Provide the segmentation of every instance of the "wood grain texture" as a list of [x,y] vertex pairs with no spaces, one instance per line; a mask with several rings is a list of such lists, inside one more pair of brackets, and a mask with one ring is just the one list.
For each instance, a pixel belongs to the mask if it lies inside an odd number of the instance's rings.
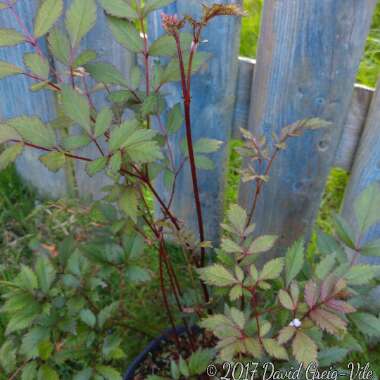
[[[351,170],[354,158],[362,131],[364,127],[370,104],[374,91],[374,89],[359,84],[355,84],[351,102],[343,129],[343,133],[340,140],[333,166],[342,168],[349,172]],[[236,101],[234,113],[233,132],[232,134],[233,138],[240,138],[240,128],[248,129],[251,98],[255,96],[255,91],[252,87],[253,78],[256,60],[239,56],[239,65],[236,95]]]
[[[333,123],[333,127],[323,131],[311,132],[290,142],[287,150],[281,153],[273,166],[270,179],[259,202],[255,216],[257,234],[272,233],[280,235],[279,243],[272,254],[279,255],[296,239],[304,235],[308,237],[317,212],[327,176],[334,159],[351,99],[355,77],[371,21],[373,11],[376,1],[372,0],[359,1],[353,0],[311,0],[307,1],[289,0],[267,0],[264,5],[262,26],[257,63],[254,79],[249,128],[257,134],[265,134],[270,142],[272,131],[278,132],[285,126],[298,120],[313,117],[319,117]],[[250,209],[255,186],[245,184],[241,186],[240,203],[244,208]]]
[[[23,115],[36,115],[46,122],[55,117],[55,105],[54,96],[49,91],[29,92],[29,86],[35,82],[21,75],[19,76],[6,78],[0,81],[0,114],[1,120]],[[63,170],[56,174],[50,172],[38,161],[39,152],[35,150],[27,148],[22,156],[17,160],[16,165],[18,171],[24,180],[33,187],[43,196],[55,198],[63,196],[66,192],[66,184]],[[34,51],[30,45],[25,44],[21,44],[16,46],[4,48],[0,48],[0,60],[4,60],[11,63],[24,68],[23,57],[25,53]],[[37,2],[33,1],[21,1],[16,4],[15,8],[25,23],[29,30],[33,30],[33,16]],[[14,28],[21,31],[14,16],[9,9],[0,11],[0,26]],[[42,40],[41,44],[44,48],[44,43]]]
[[[212,22],[204,31],[203,40],[208,41],[201,44],[200,50],[210,52],[212,56],[208,63],[208,67],[204,69],[193,78],[192,91],[193,138],[195,141],[202,137],[206,137],[220,140],[224,142],[222,149],[217,153],[210,156],[216,166],[215,171],[198,171],[202,205],[205,222],[206,240],[217,241],[219,236],[219,226],[222,217],[226,176],[227,154],[228,150],[227,143],[231,136],[238,64],[238,52],[240,36],[240,19],[229,17],[221,17]],[[189,169],[187,164],[179,180],[173,204],[173,209],[176,215],[197,231],[194,203]],[[166,13],[189,14],[198,18],[201,11],[200,2],[196,0],[179,0],[167,8]],[[155,39],[162,34],[160,11],[150,16],[149,29]],[[172,106],[181,100],[180,87],[176,84],[165,87],[163,91],[169,94],[168,105]],[[172,139],[176,161],[180,160],[181,155],[179,144],[184,135],[184,127],[178,136]],[[161,193],[167,195],[167,191],[159,180],[157,185]],[[216,1],[219,3],[238,3],[234,1]],[[209,4],[215,3],[215,1],[209,0],[203,2]]]
[[[345,195],[342,211],[343,216],[355,226],[355,219],[353,209],[353,205],[354,201],[361,192],[371,184],[375,182],[380,183],[380,93],[380,82],[379,82],[371,104],[369,113],[359,145],[349,183]],[[372,240],[380,238],[380,223],[369,230],[367,234],[361,240],[362,244],[365,244]],[[380,258],[362,258],[366,262],[380,264]]]

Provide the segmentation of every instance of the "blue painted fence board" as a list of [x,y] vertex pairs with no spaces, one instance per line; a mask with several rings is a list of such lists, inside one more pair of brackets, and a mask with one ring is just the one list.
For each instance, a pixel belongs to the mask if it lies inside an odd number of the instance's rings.
[[[201,45],[200,50],[210,52],[212,56],[208,63],[208,67],[194,77],[192,87],[193,140],[206,137],[220,140],[224,142],[222,149],[211,157],[216,166],[216,171],[198,171],[205,225],[206,240],[218,241],[219,233],[219,226],[222,216],[224,198],[225,178],[227,162],[228,144],[231,135],[235,100],[238,63],[238,54],[240,35],[240,19],[231,17],[222,17],[214,21],[204,30],[203,39],[207,41]],[[172,208],[176,215],[197,231],[190,172],[187,164],[179,178]],[[195,0],[179,0],[167,8],[167,13],[188,14],[196,17],[200,16],[201,9],[200,2]],[[162,34],[160,10],[150,18],[149,29],[155,39]],[[164,90],[170,95],[168,99],[169,106],[172,106],[183,99],[178,85],[169,85]],[[172,144],[177,162],[180,160],[181,154],[178,142],[184,138],[184,127],[179,136],[172,140]],[[161,194],[168,195],[163,183],[158,181],[157,185]],[[217,1],[219,3],[239,3],[234,1]],[[203,2],[209,5],[216,2],[208,0]]]
[[[351,98],[355,77],[371,21],[375,0],[356,1],[352,0],[310,0],[306,1],[290,0],[267,0],[264,5],[262,27],[254,79],[249,127],[256,133],[264,133],[270,142],[272,131],[279,132],[282,127],[302,119],[313,117],[319,117],[333,123],[333,127],[325,131],[311,132],[290,142],[288,149],[280,154],[273,167],[271,178],[258,205],[255,216],[257,227],[256,234],[272,233],[280,235],[277,249],[273,253],[277,255],[294,240],[310,231],[318,209],[326,178],[334,159]],[[254,190],[254,186],[245,184],[241,187],[240,200],[243,207],[249,209],[252,201]]]
[[[380,183],[380,82],[379,82],[371,104],[370,110],[356,156],[355,161],[349,183],[345,195],[342,213],[345,218],[350,221],[353,226],[355,225],[355,219],[353,209],[354,201],[363,190],[373,183]],[[380,239],[380,222],[368,231],[361,239],[362,246],[371,241],[376,239]],[[362,260],[366,262],[380,264],[380,258],[363,258]]]

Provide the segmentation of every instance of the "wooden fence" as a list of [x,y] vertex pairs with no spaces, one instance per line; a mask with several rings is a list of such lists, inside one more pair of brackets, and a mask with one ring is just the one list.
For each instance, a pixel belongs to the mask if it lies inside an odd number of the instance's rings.
[[[270,181],[258,206],[256,215],[257,233],[275,233],[281,236],[278,252],[302,235],[309,234],[318,209],[328,173],[333,166],[339,166],[352,173],[342,213],[351,218],[351,202],[365,186],[374,181],[380,181],[380,94],[371,89],[353,84],[367,37],[376,0],[265,0],[257,61],[238,57],[240,28],[240,20],[223,17],[206,29],[201,49],[212,53],[208,67],[194,78],[193,92],[194,138],[209,137],[225,141],[223,149],[212,157],[217,167],[215,172],[200,172],[201,197],[206,221],[206,237],[210,240],[218,240],[222,215],[228,155],[228,142],[232,136],[237,137],[241,127],[270,137],[272,132],[300,119],[319,117],[331,122],[334,126],[327,130],[308,134],[291,142],[287,151],[283,152],[275,163]],[[28,80],[19,77],[0,81],[1,116],[6,118],[25,113],[42,115],[45,120],[54,117],[54,100],[51,95],[43,92],[28,94]],[[129,70],[135,59],[115,43],[106,27],[103,14],[99,12],[98,23],[81,47],[100,49],[100,60],[112,62],[128,76]],[[64,173],[51,174],[34,159],[36,154],[28,151],[16,164],[22,176],[46,194],[57,198],[65,193],[66,181]],[[186,168],[179,181],[173,205],[175,213],[190,224],[196,225],[189,175]],[[82,195],[98,194],[106,179],[101,173],[91,180],[87,177],[82,167],[77,167],[76,174]],[[177,0],[164,11],[171,13],[199,15],[201,8],[199,0]],[[24,0],[17,3],[18,10],[31,26],[36,0]],[[0,49],[0,58],[20,63],[22,55],[28,47]],[[254,189],[252,185],[241,184],[239,202],[245,209],[252,200]],[[153,39],[162,34],[159,11],[149,18],[149,30]],[[171,106],[180,100],[180,91],[178,85],[170,85],[168,102]],[[15,27],[6,11],[0,13],[0,25]],[[380,226],[370,231],[371,238],[380,236]],[[175,144],[175,155],[180,156],[179,144]],[[164,187],[157,183],[160,192],[165,195]],[[226,0],[222,3],[239,3],[238,0]],[[207,0],[202,2],[213,4],[216,0]],[[98,99],[98,105],[105,100]]]

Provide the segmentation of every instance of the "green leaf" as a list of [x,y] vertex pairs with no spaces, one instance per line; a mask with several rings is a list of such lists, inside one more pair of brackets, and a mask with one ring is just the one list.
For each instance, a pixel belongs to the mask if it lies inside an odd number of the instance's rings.
[[215,165],[213,161],[209,158],[206,156],[201,155],[197,154],[196,156],[195,154],[195,162],[197,169],[204,170],[213,170],[215,169]]
[[233,228],[233,231],[237,233],[242,236],[244,232],[246,224],[247,218],[247,214],[245,210],[241,207],[239,205],[233,204],[227,212],[227,217],[229,222]]
[[112,85],[112,84],[125,86],[128,87],[128,84],[121,73],[112,65],[108,63],[91,63],[84,66],[89,73],[96,81],[101,82]]
[[199,273],[201,279],[207,284],[216,286],[221,287],[231,286],[236,284],[238,282],[232,274],[223,266],[219,264],[215,264],[205,268],[201,268],[196,271]]
[[119,206],[125,213],[128,216],[134,221],[136,222],[137,220],[138,204],[138,198],[136,192],[133,188],[128,188],[123,191],[121,198],[119,200]]
[[145,15],[146,15],[151,12],[164,7],[174,2],[174,0],[147,0],[144,4],[144,10],[143,8],[144,14]]
[[90,31],[95,24],[97,15],[96,10],[96,5],[94,0],[73,0],[66,14],[65,24],[70,37],[71,43],[73,47],[77,46],[82,38]]
[[23,69],[20,68],[12,64],[10,64],[4,61],[0,61],[0,79],[5,78],[5,77],[19,74],[23,73]]
[[38,372],[38,376],[37,380],[59,380],[59,376],[55,370],[46,364],[45,364],[40,367]]
[[285,258],[286,287],[293,281],[303,268],[304,260],[304,241],[301,239],[294,243],[287,251]]
[[39,55],[36,53],[26,53],[24,56],[24,62],[25,64],[33,74],[37,75],[39,78],[44,79],[48,79],[49,75],[49,63]]
[[168,115],[167,130],[170,134],[177,132],[181,127],[183,125],[184,119],[182,112],[182,107],[180,103],[177,103],[170,111]]
[[53,28],[50,32],[47,39],[49,44],[50,50],[56,59],[65,65],[69,65],[70,53],[70,43],[68,38],[62,31],[57,28]]
[[277,278],[281,273],[283,269],[284,265],[284,259],[282,258],[277,258],[266,263],[260,273],[259,279],[262,280],[268,280]]
[[14,344],[11,340],[6,340],[0,349],[0,364],[3,369],[8,373],[12,372],[15,369],[16,365],[16,359],[17,349]]
[[319,352],[318,356],[318,360],[320,367],[328,367],[333,364],[340,363],[343,361],[349,352],[349,350],[345,348],[337,347],[332,347]]
[[130,136],[135,132],[138,127],[138,123],[137,120],[133,119],[125,122],[121,124],[121,126],[112,130],[111,136],[109,142],[109,148],[111,151],[115,151],[121,148],[125,143]]
[[63,10],[63,0],[44,0],[38,10],[35,21],[34,30],[34,37],[39,38],[46,34],[50,30],[61,15]]
[[126,280],[133,284],[139,284],[147,282],[151,280],[151,276],[150,272],[146,269],[138,266],[128,266],[126,270]]
[[380,184],[376,182],[366,188],[358,197],[354,202],[354,210],[356,218],[360,233],[363,234],[373,225],[380,221]]
[[[165,34],[156,40],[152,44],[149,49],[149,56],[173,56],[177,54],[177,49],[175,39],[171,35]],[[190,33],[180,33],[181,48],[185,48],[191,46],[191,44],[193,37]]]
[[268,251],[273,248],[274,245],[278,238],[278,236],[274,235],[262,235],[264,236],[260,236],[254,240],[250,246],[249,251],[250,253],[255,254],[262,253]]
[[138,89],[141,83],[142,73],[139,67],[137,65],[133,67],[131,71],[131,77],[130,79],[131,83],[130,87],[134,90]]
[[156,115],[162,113],[165,107],[165,102],[163,98],[160,94],[153,94],[146,97],[141,107],[141,112],[144,117],[145,117],[149,115]]
[[84,50],[75,60],[72,65],[74,68],[82,66],[90,62],[95,60],[97,57],[96,51],[88,49],[86,50]]
[[21,140],[21,137],[14,128],[12,128],[6,124],[0,124],[0,144],[5,143],[3,142],[8,142],[12,140]]
[[106,321],[112,317],[117,311],[119,306],[119,302],[115,302],[101,310],[98,315],[98,321],[99,327],[103,327]]
[[284,347],[279,344],[276,340],[272,339],[263,339],[263,344],[265,349],[270,356],[281,360],[289,360],[288,354],[287,353]]
[[97,116],[96,120],[95,129],[95,137],[97,138],[101,136],[108,130],[111,125],[113,118],[113,114],[111,109],[109,108],[103,108]]
[[349,224],[339,215],[335,215],[333,220],[336,233],[339,239],[345,244],[352,249],[355,249],[354,236],[355,236],[354,232]]
[[54,348],[52,344],[49,339],[39,342],[38,347],[39,356],[42,360],[46,361],[50,358]]
[[22,310],[13,316],[12,316],[7,325],[7,327],[5,333],[7,335],[9,335],[13,333],[24,329],[29,327],[35,319],[36,317],[40,315],[40,309],[34,303],[33,307],[30,307],[26,310]]
[[43,327],[36,327],[30,330],[29,330],[27,334],[23,337],[20,352],[23,355],[28,359],[38,357],[39,352],[38,351],[38,346],[41,341],[46,340],[49,336],[49,330]]
[[122,146],[132,161],[139,163],[147,163],[154,162],[157,160],[163,159],[163,155],[157,142],[153,140],[154,135],[155,137],[155,132],[151,130],[139,129],[131,134],[127,139]]
[[73,380],[90,380],[92,376],[93,372],[94,371],[90,368],[86,368],[78,372],[74,375]]
[[[360,253],[364,256],[374,256],[379,257],[380,255],[380,239],[373,241],[360,248]],[[0,131],[0,136],[1,134],[1,129]],[[0,137],[0,141],[1,143],[1,139]]]
[[210,363],[214,356],[214,354],[212,350],[199,349],[199,350],[195,352],[190,356],[189,363],[189,370],[191,375],[193,376],[197,375],[201,375],[206,371],[207,367]]
[[22,264],[20,273],[18,275],[18,283],[22,285],[25,289],[36,289],[38,286],[37,278],[34,272],[28,267]]
[[287,309],[290,310],[294,310],[293,300],[292,299],[289,294],[289,293],[282,289],[281,289],[278,294],[279,300],[282,306]]
[[90,107],[86,96],[79,94],[78,92],[67,85],[62,86],[62,99],[63,109],[66,115],[85,129],[87,133],[91,134],[90,115]]
[[376,277],[378,271],[377,266],[362,264],[358,264],[360,265],[355,265],[351,267],[344,277],[349,285],[363,285],[367,284]]
[[35,380],[37,375],[37,363],[35,362],[31,362],[27,364],[22,371],[21,380]]
[[88,135],[72,135],[74,136],[69,136],[63,139],[63,146],[66,150],[71,151],[81,148],[90,144],[91,140]]
[[212,139],[206,138],[202,138],[198,140],[197,140],[194,145],[194,152],[196,153],[200,153],[204,154],[213,153],[219,150],[223,142],[219,140]]
[[107,13],[111,15],[116,17],[125,18],[133,21],[138,19],[138,15],[136,11],[126,2],[122,0],[100,0],[101,5]]
[[105,169],[106,166],[109,158],[103,156],[99,158],[88,163],[87,162],[86,169],[86,173],[91,177],[92,177],[96,174]]
[[[122,378],[118,371],[111,367],[107,366],[99,365],[100,366],[96,366],[96,371],[103,376],[105,380],[122,380]],[[113,1],[115,0],[111,0]]]
[[44,257],[40,256],[37,260],[35,270],[38,279],[39,287],[44,293],[48,293],[48,292],[56,277],[56,272],[50,260]]
[[320,261],[317,266],[315,272],[316,276],[321,280],[325,279],[327,276],[333,269],[336,262],[335,257],[337,256],[334,254],[330,254]]
[[83,322],[90,327],[94,327],[96,323],[96,317],[90,309],[82,309],[80,313],[80,318],[82,321]]
[[117,42],[132,52],[138,53],[144,50],[144,46],[143,40],[141,37],[134,24],[126,20],[125,20],[110,16],[107,17],[108,24]]
[[357,313],[350,315],[350,319],[354,322],[357,328],[364,334],[371,337],[380,337],[380,319],[376,317],[373,315],[367,313],[361,312],[362,313]]
[[66,157],[64,153],[60,152],[51,152],[46,154],[39,157],[39,159],[49,170],[53,172],[57,172],[65,166],[66,161]]
[[112,173],[119,173],[122,163],[122,156],[120,150],[112,155],[109,161],[109,167]]
[[4,150],[0,155],[0,171],[3,170],[8,167],[8,165],[12,164],[22,152],[23,150],[23,144],[14,144]]
[[316,362],[317,358],[317,347],[314,341],[308,336],[302,332],[298,331],[294,340],[292,344],[293,353],[295,357],[298,362],[307,365],[313,362]]
[[22,116],[7,121],[7,124],[16,129],[23,139],[32,143],[46,148],[50,148],[55,146],[56,142],[56,136],[54,130],[48,125],[43,124],[39,118],[35,117],[30,117]]
[[0,29],[0,47],[9,46],[13,46],[25,41],[25,39],[24,35],[20,33],[13,29],[1,28]]

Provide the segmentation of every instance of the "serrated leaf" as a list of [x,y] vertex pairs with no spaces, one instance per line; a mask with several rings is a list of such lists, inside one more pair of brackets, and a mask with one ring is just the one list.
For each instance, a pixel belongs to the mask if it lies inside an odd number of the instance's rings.
[[197,169],[204,170],[209,170],[207,171],[213,170],[215,169],[215,165],[213,161],[209,158],[203,155],[201,155],[197,154],[196,156],[195,154],[195,162]]
[[73,380],[90,380],[92,376],[93,372],[94,371],[90,368],[86,368],[78,372],[74,375]]
[[167,130],[169,134],[174,133],[178,131],[181,127],[183,125],[184,119],[182,112],[182,107],[180,103],[177,103],[170,111],[168,115]]
[[115,17],[109,16],[107,18],[108,24],[117,42],[132,52],[138,53],[144,50],[144,44],[140,34],[132,22]]
[[304,241],[301,239],[295,242],[294,242],[292,246],[288,249],[285,258],[285,262],[286,284],[287,286],[295,279],[302,269],[304,262]]
[[293,310],[294,308],[293,300],[292,299],[290,295],[285,290],[281,289],[278,294],[279,300],[282,306],[287,309],[289,310]]
[[[96,371],[103,376],[105,380],[122,380],[122,378],[118,371],[115,369],[109,366],[98,365],[97,367],[96,365]],[[115,0],[111,0],[113,1]]]
[[224,239],[226,238],[222,239],[221,249],[228,253],[241,253],[243,250],[243,248],[233,241],[229,239]]
[[376,182],[366,188],[358,197],[354,202],[354,210],[359,230],[363,234],[373,225],[380,221],[380,211],[379,207],[380,201],[380,184]]
[[66,157],[64,153],[60,152],[51,152],[46,154],[39,157],[39,159],[49,170],[53,172],[57,172],[65,166],[66,161]]
[[39,368],[37,380],[59,380],[59,376],[55,370],[46,364],[44,364]]
[[11,340],[6,340],[0,349],[0,363],[1,367],[5,370],[6,374],[11,372],[15,369],[16,365],[16,359],[17,349]]
[[343,362],[343,361],[349,352],[349,350],[345,348],[335,347],[331,347],[333,348],[329,348],[322,351],[318,354],[318,359],[320,367],[329,367],[330,365]]
[[54,349],[53,345],[52,344],[48,338],[47,340],[41,341],[38,345],[38,350],[39,356],[42,360],[47,361],[50,357]]
[[354,232],[349,224],[339,215],[335,215],[333,220],[336,233],[340,240],[345,244],[352,249],[355,249],[355,244],[354,239],[355,235]]
[[37,12],[34,28],[34,37],[39,38],[46,34],[50,30],[61,15],[63,10],[63,0],[44,0],[41,4]]
[[52,264],[50,260],[44,257],[40,256],[37,260],[35,268],[35,271],[38,279],[39,287],[46,294],[49,290],[56,277],[56,271]]
[[[177,48],[175,40],[172,35],[165,34],[154,41],[151,45],[149,49],[149,54],[152,56],[173,56],[177,54]],[[180,33],[181,48],[185,49],[190,46],[193,38],[193,37],[190,33]]]
[[86,169],[86,173],[91,177],[105,169],[105,166],[106,168],[108,162],[108,158],[103,156],[99,158],[88,163],[87,162]]
[[147,282],[151,280],[151,275],[149,271],[145,268],[143,268],[139,266],[135,266],[131,265],[126,269],[126,273],[125,273],[127,281],[133,284],[139,284]]
[[63,146],[66,150],[71,151],[81,148],[90,144],[91,140],[88,135],[72,135],[74,136],[69,136],[63,139]]
[[19,74],[23,73],[23,69],[14,65],[4,61],[0,61],[0,79],[10,76]]
[[122,211],[134,221],[136,222],[137,220],[138,206],[138,199],[136,191],[132,188],[128,188],[124,190],[119,200],[118,204]]
[[220,287],[231,286],[236,284],[237,282],[232,273],[228,271],[225,267],[219,264],[215,264],[205,268],[201,268],[197,270],[202,280],[207,284],[216,286]]
[[307,365],[313,362],[316,363],[317,361],[317,346],[313,340],[301,331],[298,331],[294,340],[292,344],[293,353],[295,357],[298,362]]
[[0,124],[0,144],[5,143],[3,142],[8,142],[12,140],[21,140],[21,136],[19,135],[15,129],[6,124]]
[[111,125],[113,118],[113,114],[111,109],[109,108],[103,108],[98,115],[96,119],[95,130],[95,137],[97,138],[101,136],[108,130]]
[[11,317],[7,325],[5,333],[7,336],[13,333],[24,329],[29,327],[36,318],[36,317],[40,315],[40,309],[38,304],[34,303],[35,304],[31,305],[25,310],[21,310],[16,314]]
[[276,340],[272,339],[263,339],[263,344],[266,351],[271,357],[282,360],[289,360],[288,354],[287,353],[284,347],[279,344]]
[[278,341],[280,344],[284,344],[291,340],[297,331],[297,329],[288,325],[280,330],[278,337]]
[[200,323],[200,327],[204,328],[204,329],[213,331],[213,332],[221,326],[228,325],[232,324],[231,323],[225,315],[220,314],[216,314],[209,317],[203,319]]
[[131,71],[131,75],[130,82],[131,82],[130,87],[135,90],[140,86],[142,75],[142,73],[139,67],[137,65],[133,67]]
[[92,28],[95,24],[97,15],[96,10],[96,5],[94,0],[73,0],[66,14],[65,22],[68,33],[70,37],[71,43],[73,47],[78,45],[80,41]]
[[118,173],[120,170],[122,163],[122,156],[120,151],[119,151],[115,153],[114,153],[110,159],[109,163],[109,167],[112,173]]
[[23,144],[14,144],[4,150],[0,155],[0,171],[3,170],[8,167],[8,165],[12,164],[22,152],[23,150]]
[[321,260],[318,264],[315,271],[316,276],[321,280],[327,277],[327,276],[332,270],[333,269],[336,262],[335,258],[336,254],[330,254]]
[[22,354],[28,359],[34,358],[38,356],[38,346],[40,342],[47,339],[49,335],[49,330],[45,328],[41,327],[36,327],[32,329],[23,337],[20,352]]
[[327,302],[326,301],[326,306],[327,306],[335,311],[346,314],[355,312],[356,310],[355,308],[346,302],[341,300],[338,300],[332,299]]
[[211,361],[214,355],[214,353],[210,350],[203,349],[199,349],[199,350],[195,352],[190,356],[189,363],[189,371],[192,376],[196,375],[200,375],[204,373],[207,367]]
[[125,86],[128,87],[128,84],[121,73],[111,64],[107,63],[92,63],[84,65],[87,71],[96,81],[101,82],[112,85],[112,84]]
[[323,309],[319,308],[310,312],[309,317],[315,322],[317,326],[333,335],[339,335],[346,331],[346,327],[347,323],[336,315]]
[[87,325],[91,327],[94,327],[96,323],[96,317],[90,309],[82,309],[80,313],[80,319]]
[[277,258],[266,263],[260,273],[259,278],[261,280],[268,280],[277,278],[281,273],[284,267],[284,259],[282,258]]
[[99,312],[98,317],[98,323],[99,327],[103,327],[106,321],[111,318],[113,314],[117,311],[119,306],[119,302],[115,302],[110,305],[104,308]]
[[25,64],[33,74],[37,75],[39,78],[44,79],[48,79],[49,75],[49,63],[39,55],[36,53],[26,53],[24,56],[24,62]]
[[206,138],[202,138],[198,140],[197,140],[194,145],[194,152],[196,153],[200,153],[205,154],[212,153],[218,151],[223,143],[222,141],[214,139]]
[[310,280],[305,284],[304,295],[305,301],[309,307],[309,308],[313,308],[316,304],[319,298],[320,292],[319,288],[318,288],[316,283],[312,280]]
[[122,0],[100,0],[101,5],[107,13],[113,16],[121,18],[125,18],[133,21],[137,19],[139,17],[136,11],[126,2]]
[[375,337],[380,337],[380,319],[371,314],[362,312],[358,313],[356,313],[350,316],[350,318],[355,324],[358,329],[364,334],[368,336]]
[[36,117],[30,117],[22,116],[7,121],[7,124],[16,129],[23,139],[31,143],[48,148],[54,147],[56,143],[56,137],[55,133],[51,127],[42,123],[40,119]]
[[368,265],[364,264],[358,264],[360,265],[355,265],[351,267],[344,277],[349,285],[363,285],[367,284],[376,277],[377,273],[377,266]]
[[62,64],[68,65],[70,57],[70,43],[68,37],[60,30],[54,27],[49,33],[48,37],[48,41],[50,50],[56,59],[58,59]]
[[62,87],[62,100],[63,108],[65,115],[78,124],[87,131],[87,133],[91,134],[90,115],[90,108],[87,97],[79,93],[67,85]]
[[13,46],[25,41],[25,39],[24,35],[18,32],[14,29],[2,28],[0,28],[0,47],[11,46]]
[[249,251],[252,254],[257,254],[262,253],[268,251],[273,248],[274,245],[278,238],[276,235],[262,235],[264,236],[260,236],[253,241],[250,246]]
[[82,66],[90,62],[95,60],[97,57],[97,55],[95,51],[93,50],[87,49],[80,53],[80,54],[75,60],[72,65],[73,67],[74,68]]
[[35,362],[31,362],[27,364],[22,371],[21,380],[35,380],[37,375],[37,363]]
[[[379,257],[380,255],[380,239],[379,239],[371,242],[360,248],[360,253],[364,256],[368,256]],[[1,142],[1,129],[0,130],[0,144]]]
[[243,235],[244,232],[247,219],[247,214],[245,210],[241,207],[239,205],[233,204],[227,212],[227,216],[228,220],[233,228],[234,231],[240,235]]

